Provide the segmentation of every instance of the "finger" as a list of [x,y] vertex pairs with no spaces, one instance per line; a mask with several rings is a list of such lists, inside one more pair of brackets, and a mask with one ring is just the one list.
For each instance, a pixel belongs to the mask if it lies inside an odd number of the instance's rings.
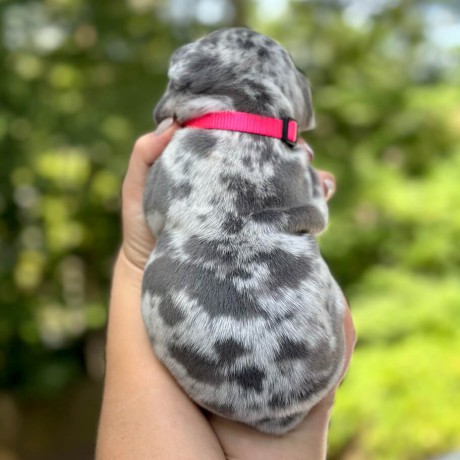
[[348,303],[344,296],[345,309],[343,322],[345,347],[345,353],[344,362],[340,378],[337,383],[327,395],[314,407],[313,411],[320,412],[330,412],[335,400],[335,394],[338,388],[345,377],[349,368],[352,356],[356,343],[356,333]]
[[[324,171],[316,170],[321,182],[325,199],[328,200],[334,195],[336,188],[336,182],[334,177],[331,173]],[[305,152],[311,163],[314,157],[314,152],[312,148],[303,138],[298,138],[298,144]]]
[[324,171],[318,170],[316,171],[318,175],[323,188],[323,190],[324,196],[327,201],[330,200],[335,193],[336,189],[336,182],[334,177],[331,173]]
[[312,148],[303,138],[299,138],[298,141],[299,146],[304,150],[310,162],[313,161],[314,157],[314,152]]
[[142,195],[149,166],[159,157],[171,138],[173,134],[178,127],[171,118],[169,126],[163,126],[163,130],[159,127],[155,133],[151,133],[141,136],[135,143],[130,159],[127,172],[123,184],[123,189],[122,191],[124,199],[128,198],[138,198]]
[[346,306],[343,323],[344,328],[345,342],[345,347],[346,353],[342,375],[340,380],[344,380],[343,379],[348,370],[353,352],[357,341],[356,332],[353,322],[350,310],[348,304],[345,299]]

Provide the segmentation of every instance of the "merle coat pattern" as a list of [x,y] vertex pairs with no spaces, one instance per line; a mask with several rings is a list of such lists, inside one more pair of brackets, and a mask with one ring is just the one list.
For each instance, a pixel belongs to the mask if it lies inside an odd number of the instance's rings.
[[[343,297],[319,251],[315,237],[327,224],[328,212],[319,180],[303,150],[298,147],[292,148],[277,139],[236,132],[185,128],[176,132],[166,150],[150,169],[144,197],[145,216],[157,242],[145,268],[142,298],[142,314],[154,351],[193,400],[210,411],[247,424],[267,433],[281,434],[295,427],[312,407],[338,382],[344,362]],[[309,86],[285,50],[273,40],[248,29],[235,28],[219,30],[176,51],[170,61],[168,88],[155,109],[156,122],[173,116],[180,122],[212,111],[235,110],[275,117],[295,118],[303,131],[315,126]]]

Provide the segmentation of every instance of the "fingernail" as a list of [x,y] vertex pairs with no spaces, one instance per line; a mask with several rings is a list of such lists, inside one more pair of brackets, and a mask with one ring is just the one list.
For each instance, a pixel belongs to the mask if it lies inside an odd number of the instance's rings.
[[305,146],[310,163],[312,160],[313,162],[314,156],[314,152],[312,148],[307,144],[305,144]]
[[300,144],[304,151],[305,151],[310,162],[313,160],[314,156],[314,152],[312,148],[305,142],[303,142]]
[[323,183],[324,184],[325,192],[325,198],[327,199],[331,198],[335,191],[335,182],[332,180],[328,178],[326,178]]
[[155,136],[159,136],[169,129],[173,124],[174,121],[173,118],[166,118],[159,124],[154,132]]

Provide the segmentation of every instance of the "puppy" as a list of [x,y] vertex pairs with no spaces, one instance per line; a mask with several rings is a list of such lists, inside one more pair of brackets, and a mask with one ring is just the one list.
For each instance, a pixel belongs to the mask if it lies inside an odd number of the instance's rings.
[[[315,238],[327,225],[328,211],[319,180],[302,148],[288,145],[280,139],[233,131],[188,128],[178,130],[162,155],[150,169],[145,191],[144,206],[146,220],[157,241],[143,274],[142,314],[154,351],[191,398],[205,409],[272,434],[282,434],[294,428],[317,402],[338,383],[344,363],[343,296],[321,255]],[[277,118],[289,117],[296,120],[303,131],[315,126],[309,85],[285,50],[272,39],[247,29],[233,28],[219,30],[176,51],[170,60],[168,88],[153,113],[157,123],[168,117],[175,117],[179,123],[210,112],[237,111]]]

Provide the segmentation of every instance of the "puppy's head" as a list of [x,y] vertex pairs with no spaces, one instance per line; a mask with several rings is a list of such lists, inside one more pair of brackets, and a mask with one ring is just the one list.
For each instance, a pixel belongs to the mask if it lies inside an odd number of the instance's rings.
[[299,72],[288,53],[276,42],[265,36],[246,28],[231,28],[218,30],[199,40],[179,48],[171,57],[168,75],[169,81],[165,94],[155,108],[154,116],[157,123],[168,117],[176,117],[180,123],[187,119],[215,111],[240,111],[279,118],[289,117],[298,121],[300,130],[312,129],[315,125],[310,89],[305,77]]

